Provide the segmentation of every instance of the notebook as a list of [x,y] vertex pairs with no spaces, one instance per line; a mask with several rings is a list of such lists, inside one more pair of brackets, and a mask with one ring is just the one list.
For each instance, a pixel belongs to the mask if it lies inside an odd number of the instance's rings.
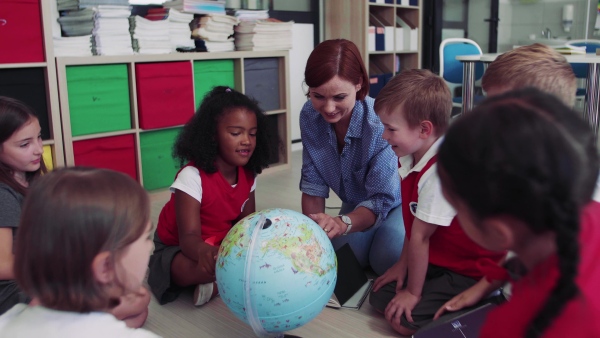
[[346,244],[339,248],[336,252],[338,266],[337,279],[336,285],[334,289],[334,293],[326,306],[334,308],[347,308],[359,310],[361,306],[371,290],[373,283],[373,279],[369,279],[354,254],[349,244]]
[[412,337],[415,338],[433,338],[446,337],[450,338],[454,337],[461,338],[475,338],[479,337],[480,330],[489,312],[498,306],[492,303],[487,304],[455,317],[445,320],[441,319],[440,323],[416,332]]

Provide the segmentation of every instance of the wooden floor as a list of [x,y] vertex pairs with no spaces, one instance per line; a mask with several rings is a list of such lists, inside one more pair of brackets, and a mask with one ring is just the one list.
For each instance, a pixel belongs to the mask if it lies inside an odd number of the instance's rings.
[[[150,306],[149,316],[144,327],[166,338],[205,337],[256,337],[251,327],[234,316],[220,298],[213,299],[202,307],[193,307],[191,300],[191,293],[184,293],[174,302],[160,306],[153,297]],[[387,323],[382,315],[373,310],[367,299],[359,311],[347,309],[340,310],[325,308],[321,314],[303,327],[287,332],[288,334],[303,337],[392,337],[397,336]],[[301,194],[298,187],[301,163],[301,151],[294,151],[292,155],[292,169],[258,176],[256,196],[257,204],[257,210],[276,207],[300,211]],[[169,197],[168,193],[153,194],[152,218],[155,223],[161,208]],[[342,202],[332,193],[327,201],[328,213],[335,215]]]

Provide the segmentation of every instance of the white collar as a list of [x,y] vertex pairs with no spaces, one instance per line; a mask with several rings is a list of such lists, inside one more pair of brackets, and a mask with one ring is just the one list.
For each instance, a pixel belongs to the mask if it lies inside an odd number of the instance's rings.
[[445,136],[441,136],[434,142],[417,164],[413,166],[414,157],[413,154],[407,155],[399,158],[399,162],[401,166],[398,170],[400,175],[401,179],[403,179],[413,172],[418,172],[422,170],[424,166],[428,163],[431,158],[436,155],[441,144]]

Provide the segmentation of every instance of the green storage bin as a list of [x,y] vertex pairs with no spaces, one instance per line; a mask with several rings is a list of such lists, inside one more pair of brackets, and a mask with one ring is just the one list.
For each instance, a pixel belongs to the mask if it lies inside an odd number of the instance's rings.
[[140,140],[141,155],[143,184],[146,190],[152,190],[169,187],[173,182],[175,175],[179,169],[179,161],[172,158],[172,149],[178,134],[182,128],[169,129],[140,133]]
[[68,95],[71,125],[71,134],[75,136],[131,129],[130,96],[128,73],[127,65],[123,64],[99,65],[71,66],[66,68]]
[[205,61],[194,61],[194,67],[195,107],[198,108],[205,94],[211,90],[215,86],[227,86],[231,88],[235,88],[234,67],[234,60],[207,60]]

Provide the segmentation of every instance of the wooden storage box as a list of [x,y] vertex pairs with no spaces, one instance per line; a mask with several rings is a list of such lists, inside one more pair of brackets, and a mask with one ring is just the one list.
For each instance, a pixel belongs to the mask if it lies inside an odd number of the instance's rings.
[[77,141],[73,142],[74,161],[76,166],[85,166],[110,169],[124,173],[137,180],[137,176],[134,135],[119,135],[121,136],[107,137]]
[[44,62],[45,58],[40,4],[40,0],[2,0],[0,3],[0,63],[19,63]]
[[52,170],[54,168],[53,155],[53,151],[52,146],[48,145],[44,145],[46,146],[43,146],[43,153],[42,157],[45,165],[48,171]]
[[194,100],[192,67],[189,61],[177,62],[145,63],[135,64],[136,74],[137,96],[140,129],[150,129],[161,128],[185,124],[194,115]]
[[173,182],[175,175],[179,169],[179,161],[172,158],[172,150],[177,136],[181,128],[174,128],[140,133],[141,162],[142,166],[142,174],[144,187],[148,190],[152,190],[169,187]]
[[131,121],[128,72],[127,65],[123,64],[109,64],[102,65],[68,66],[66,70],[71,130],[71,134],[74,136],[131,129]]
[[194,61],[194,76],[195,98],[195,107],[198,108],[204,96],[215,86],[227,86],[231,88],[235,88],[234,67],[234,60],[207,60],[205,61]]

